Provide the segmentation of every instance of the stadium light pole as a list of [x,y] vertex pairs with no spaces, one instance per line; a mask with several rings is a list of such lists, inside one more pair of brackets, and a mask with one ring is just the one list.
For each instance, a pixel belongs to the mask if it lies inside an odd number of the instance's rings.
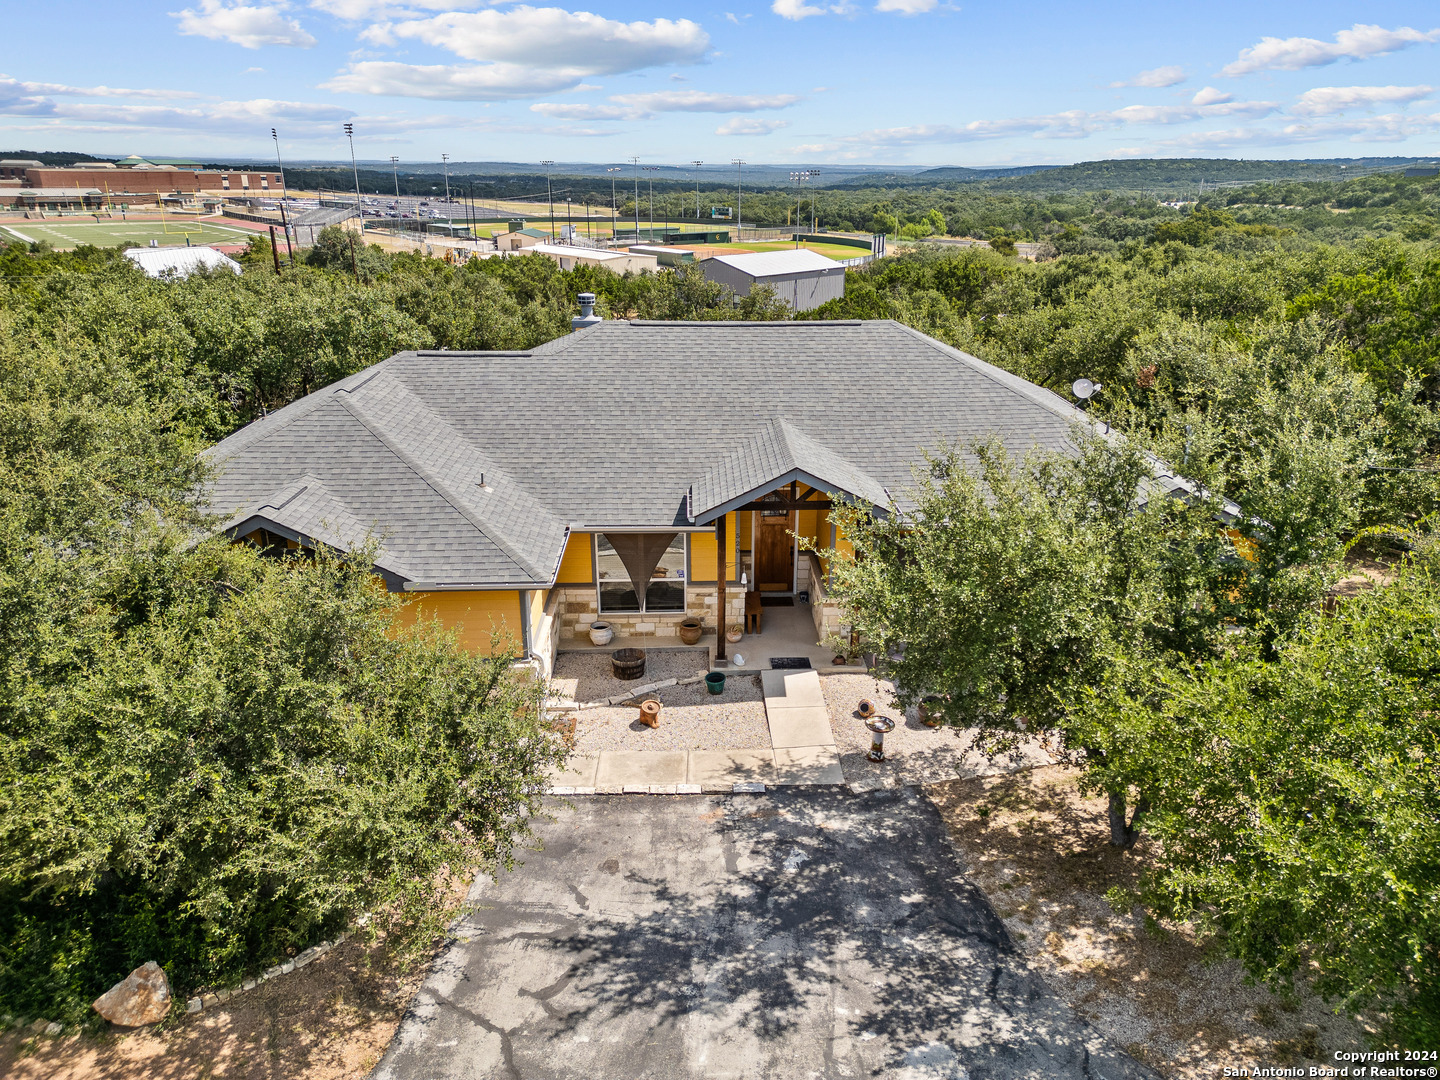
[[737,190],[736,231],[737,241],[739,237],[739,231],[743,223],[742,204],[742,191],[743,167],[745,163],[742,159],[736,158],[731,161],[737,168]]
[[807,171],[811,184],[811,208],[812,212],[811,217],[811,234],[817,233],[818,228],[818,215],[816,190],[814,180],[818,175],[819,169]]
[[647,174],[647,181],[649,186],[648,201],[649,213],[650,235],[649,239],[653,244],[654,240],[653,232],[654,228],[653,197],[653,172],[658,170],[659,166],[646,166],[642,168]]
[[400,196],[398,184],[398,157],[393,155],[390,158],[392,165],[392,175],[394,179],[395,191],[395,222],[397,232],[403,232],[400,202]]
[[638,196],[638,185],[639,173],[638,156],[632,156],[631,161],[635,170],[634,174],[635,178],[635,229],[636,243],[639,244],[639,236],[640,222]]
[[283,226],[286,240],[287,250],[293,261],[293,248],[287,214],[285,210],[285,205],[288,200],[288,188],[285,177],[276,128],[272,127],[272,139],[274,140],[277,154],[277,165],[282,183],[282,200],[281,205]]
[[552,243],[556,241],[555,231],[554,208],[553,196],[551,184],[551,170],[554,164],[553,160],[543,160],[539,163],[547,169],[547,198],[549,205],[550,231]]
[[353,143],[353,124],[347,122],[344,127],[352,154],[352,170],[354,175],[357,212],[361,214],[363,230],[363,210],[358,175],[358,170]]
[[447,214],[449,213],[450,193],[450,188],[448,178],[448,154],[442,154],[442,163],[444,171],[446,200],[447,204]]
[[611,174],[612,182],[612,241],[615,239],[618,228],[618,206],[616,196],[616,179],[615,174],[622,170],[623,167],[617,166],[607,168],[606,172]]
[[699,170],[703,163],[700,159],[691,161],[695,171],[696,193],[696,207],[697,223],[701,220],[700,215],[700,187]]

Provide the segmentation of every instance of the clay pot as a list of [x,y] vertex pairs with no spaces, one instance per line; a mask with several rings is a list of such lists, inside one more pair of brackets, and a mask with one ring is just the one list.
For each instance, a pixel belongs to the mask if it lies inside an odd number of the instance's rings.
[[743,626],[737,622],[728,626],[726,632],[726,640],[730,643],[737,643],[741,641],[743,636]]
[[641,722],[652,728],[658,727],[658,721],[661,710],[661,703],[654,699],[646,699],[639,705],[639,718]]
[[699,642],[703,629],[703,625],[700,619],[696,617],[687,617],[678,624],[679,637],[684,645],[694,645]]
[[597,646],[603,646],[607,644],[613,639],[614,634],[612,625],[602,621],[598,621],[591,624],[589,634],[592,643]]
[[831,661],[834,666],[844,666],[847,662],[847,658],[843,655],[836,654]]
[[918,710],[918,718],[923,725],[930,728],[936,728],[942,725],[941,705],[942,699],[937,696],[928,696],[921,701]]
[[862,699],[857,706],[857,711],[862,719],[868,719],[876,715],[877,710],[874,704],[868,699]]

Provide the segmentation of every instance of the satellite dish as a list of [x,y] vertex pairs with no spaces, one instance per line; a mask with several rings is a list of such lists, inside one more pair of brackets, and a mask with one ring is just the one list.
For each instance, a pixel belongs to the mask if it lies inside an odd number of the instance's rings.
[[1088,400],[1101,389],[1101,385],[1087,378],[1079,378],[1072,383],[1072,392],[1075,397],[1082,401]]

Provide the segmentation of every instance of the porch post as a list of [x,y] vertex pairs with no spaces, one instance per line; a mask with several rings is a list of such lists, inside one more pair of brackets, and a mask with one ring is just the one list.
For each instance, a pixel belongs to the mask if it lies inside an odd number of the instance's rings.
[[717,641],[715,658],[717,662],[726,660],[726,640],[725,633],[727,625],[726,603],[727,547],[726,515],[722,514],[716,523],[717,568]]

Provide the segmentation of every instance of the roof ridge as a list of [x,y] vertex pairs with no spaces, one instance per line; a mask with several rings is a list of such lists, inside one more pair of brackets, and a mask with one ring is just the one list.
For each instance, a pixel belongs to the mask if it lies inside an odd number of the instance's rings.
[[505,535],[502,528],[482,518],[442,480],[410,453],[404,449],[382,429],[378,423],[365,416],[362,409],[355,408],[355,402],[342,400],[338,404],[418,476],[445,502],[483,535],[489,538],[520,569],[529,574],[532,580],[548,579],[548,575],[537,572],[536,567],[518,551],[513,541]]

